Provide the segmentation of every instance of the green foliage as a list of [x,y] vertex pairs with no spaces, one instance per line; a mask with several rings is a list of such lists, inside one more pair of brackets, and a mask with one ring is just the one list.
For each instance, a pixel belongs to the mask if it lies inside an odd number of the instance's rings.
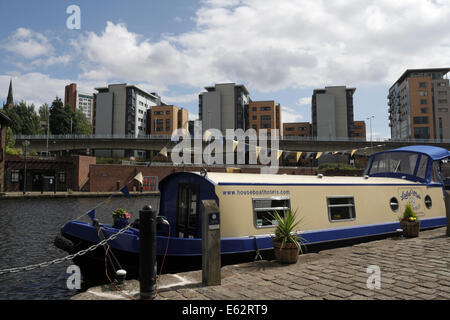
[[295,229],[301,221],[301,219],[297,219],[297,211],[285,210],[283,217],[276,211],[271,215],[273,220],[275,220],[277,224],[274,240],[281,242],[281,248],[283,248],[286,243],[294,243],[300,250],[302,253],[301,245],[302,241],[301,237],[293,233]]
[[18,105],[3,111],[12,121],[11,126],[13,133],[17,135],[21,134],[26,135],[31,135],[38,134],[42,133],[41,130],[39,117],[36,112],[33,104],[28,106],[22,100]]
[[118,208],[112,212],[112,217],[115,219],[120,218],[124,218],[128,219],[130,218],[130,214],[128,213],[126,209],[120,208]]
[[73,133],[75,134],[82,135],[88,135],[92,133],[92,130],[91,125],[88,121],[84,113],[79,109],[77,109],[74,114],[74,129]]
[[334,171],[338,170],[347,171],[357,171],[361,169],[361,168],[351,166],[346,164],[330,163],[324,163],[320,165],[319,165],[318,169],[320,170],[329,171]]
[[74,134],[87,135],[92,133],[91,126],[83,112],[78,109],[72,112],[72,107],[69,105],[64,105],[60,98],[56,97],[52,104],[50,108],[50,130],[52,134]]
[[405,209],[401,218],[401,220],[410,220],[408,219],[413,218],[417,219],[417,217],[410,203],[408,202],[406,205]]

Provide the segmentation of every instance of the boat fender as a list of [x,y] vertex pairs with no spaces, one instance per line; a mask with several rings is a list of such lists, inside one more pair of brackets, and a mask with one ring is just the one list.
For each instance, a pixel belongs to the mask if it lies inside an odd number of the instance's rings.
[[55,237],[54,244],[56,247],[69,253],[73,252],[75,245],[72,241],[66,238],[62,235],[59,235]]

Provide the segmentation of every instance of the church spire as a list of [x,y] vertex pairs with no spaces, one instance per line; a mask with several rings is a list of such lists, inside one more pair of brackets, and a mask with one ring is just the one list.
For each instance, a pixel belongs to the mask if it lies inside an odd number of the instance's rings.
[[8,93],[6,104],[5,103],[4,109],[8,109],[10,107],[14,107],[13,93],[12,84],[12,79],[11,77],[10,82]]

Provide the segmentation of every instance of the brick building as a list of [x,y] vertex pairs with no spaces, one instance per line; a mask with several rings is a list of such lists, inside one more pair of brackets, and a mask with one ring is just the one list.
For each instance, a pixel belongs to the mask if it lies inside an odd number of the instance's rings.
[[258,135],[261,128],[262,129],[266,129],[268,134],[273,130],[278,129],[278,134],[282,136],[281,115],[281,105],[277,104],[273,101],[250,101],[248,108],[248,123],[247,128],[251,128],[256,130]]
[[162,105],[160,106],[153,106],[148,114],[147,121],[147,133],[152,134],[171,135],[173,131],[179,128],[182,128],[185,123],[188,122],[188,111],[183,108],[179,109],[179,108],[173,105]]
[[[26,191],[57,191],[61,192],[69,190],[78,191],[87,191],[89,176],[89,166],[96,163],[95,157],[81,156],[71,156],[69,157],[41,158],[37,157],[27,157],[26,162]],[[24,190],[25,160],[23,156],[12,156],[8,155],[6,158],[4,182],[5,188],[4,192],[15,192]]]
[[11,121],[8,117],[1,112],[0,113],[0,192],[4,192],[4,171],[5,167],[6,149],[6,139],[7,127],[10,125]]
[[311,135],[311,124],[308,122],[296,122],[294,123],[283,123],[283,136],[287,136],[287,137],[291,136],[302,137],[310,137]]

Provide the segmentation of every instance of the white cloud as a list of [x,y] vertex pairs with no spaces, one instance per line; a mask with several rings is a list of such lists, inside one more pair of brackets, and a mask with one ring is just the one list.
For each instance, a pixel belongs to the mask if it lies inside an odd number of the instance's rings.
[[281,119],[283,123],[298,122],[302,122],[304,118],[303,115],[298,112],[299,111],[292,108],[284,106],[282,106],[281,109],[282,115],[282,119]]
[[449,3],[417,0],[394,2],[386,0],[327,2],[312,0],[250,0],[244,1],[204,0],[193,18],[196,24],[195,29],[176,35],[168,35],[156,42],[129,31],[125,24],[107,23],[105,30],[99,34],[90,31],[75,45],[83,55],[82,63],[84,79],[101,80],[120,78],[132,81],[150,81],[161,86],[184,85],[195,87],[227,81],[246,84],[250,91],[255,90],[266,92],[295,87],[337,85],[357,86],[363,84],[390,84],[408,68],[440,67],[449,65],[450,47],[449,19],[450,7]]
[[11,52],[22,56],[28,59],[32,59],[40,56],[47,55],[51,54],[54,49],[48,40],[43,34],[24,28],[18,28],[6,41],[4,45],[2,45],[3,48]]
[[[16,74],[12,76],[13,86],[13,95],[16,104],[23,100],[29,105],[34,104],[36,108],[45,103],[51,104],[56,96],[64,100],[64,92],[65,86],[73,81],[66,79],[55,79],[48,75],[40,73],[28,73],[24,74]],[[6,100],[6,96],[11,76],[7,75],[0,75],[0,101]]]
[[303,97],[298,100],[297,105],[302,106],[311,106],[311,102],[312,98],[310,97]]

